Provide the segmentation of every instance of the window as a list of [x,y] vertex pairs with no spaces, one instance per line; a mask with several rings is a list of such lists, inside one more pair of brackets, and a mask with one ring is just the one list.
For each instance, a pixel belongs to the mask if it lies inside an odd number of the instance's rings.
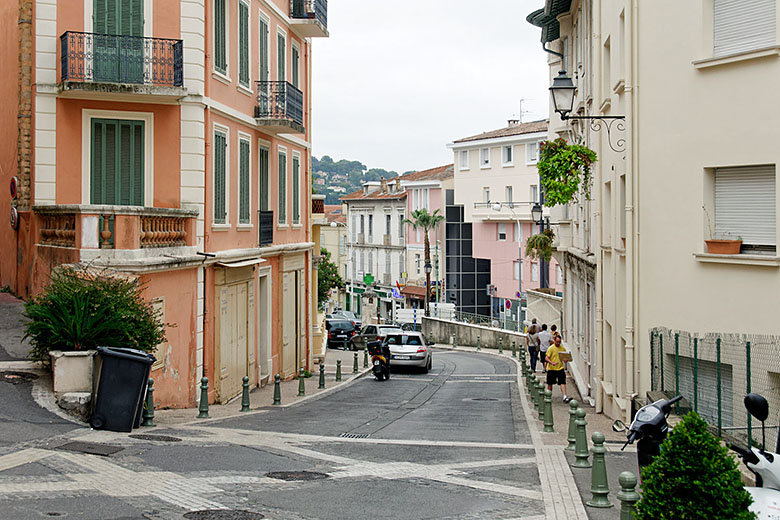
[[610,98],[611,86],[611,40],[608,36],[603,46],[602,59],[602,100],[605,101]]
[[531,185],[530,188],[530,194],[531,202],[535,203],[540,201],[539,200],[538,185]]
[[505,200],[508,204],[513,202],[513,187],[511,186],[506,186],[505,189]]
[[489,203],[490,201],[490,188],[488,187],[483,187],[483,202],[485,203]]
[[366,272],[365,267],[365,252],[361,250],[360,255],[360,274],[364,274]]
[[[385,272],[384,274],[389,278],[391,274],[391,254],[388,250],[385,255]],[[390,280],[385,280],[386,284],[390,282]]]
[[490,168],[490,148],[480,148],[480,168]]
[[280,148],[278,154],[278,224],[287,224],[287,155],[286,150]]
[[227,57],[226,34],[226,21],[227,15],[226,4],[226,0],[214,0],[214,7],[215,11],[214,16],[214,66],[216,71],[225,75],[227,74]]
[[[144,65],[143,41],[139,39],[120,39],[95,37],[89,50],[93,53],[94,59],[90,62],[93,66],[92,74],[94,80],[127,83],[143,83]],[[94,0],[93,32],[97,34],[105,34],[143,37],[144,17],[144,4],[137,0]]]
[[400,214],[399,215],[399,237],[404,240],[405,234],[405,225],[403,221],[404,221],[404,214],[402,213]]
[[361,235],[365,235],[365,215],[361,214],[360,217],[360,233]]
[[239,49],[239,84],[248,88],[250,82],[249,73],[249,5],[242,1],[238,2],[238,23],[239,39],[238,43]]
[[339,238],[339,253],[340,255],[344,255],[346,250],[346,236],[340,233]]
[[259,47],[258,51],[259,61],[259,81],[269,81],[269,22],[262,14],[259,21]]
[[369,239],[368,239],[370,242],[373,236],[373,214],[369,214],[368,217],[368,235]]
[[519,280],[520,278],[520,263],[519,261],[515,261],[513,262],[514,266],[514,280]]
[[575,77],[572,72],[569,68],[569,51],[568,49],[569,45],[569,41],[568,37],[562,37],[562,44],[561,51],[563,55],[562,60],[562,70],[567,71],[570,77]]
[[755,50],[776,45],[776,0],[713,0],[713,56],[717,57]]
[[534,164],[538,162],[538,159],[540,142],[536,142],[532,143],[528,143],[525,145],[526,151],[526,164]]
[[[724,168],[716,169],[714,173],[715,183],[714,238],[733,239],[742,238],[743,245],[753,252],[776,252],[776,175],[775,166],[750,166],[748,167]],[[706,213],[704,218],[709,218]]]
[[501,241],[506,241],[507,236],[506,227],[506,223],[498,223],[497,226],[497,230],[498,240]]
[[268,162],[269,152],[267,148],[260,148],[258,155],[259,179],[259,211],[269,211],[269,166]]
[[539,265],[537,262],[533,262],[531,266],[532,267],[531,274],[531,281],[534,282],[538,282],[539,280]]
[[214,137],[214,207],[213,224],[227,224],[227,217],[226,203],[227,197],[227,133],[222,131],[216,131]]
[[388,214],[386,216],[386,229],[385,234],[389,236],[391,233],[391,216],[392,215]]
[[420,254],[415,254],[415,260],[416,272],[418,275],[421,274],[421,258]]
[[556,266],[557,276],[557,283],[559,284],[563,284],[563,273],[562,269],[560,265],[558,265]]
[[91,134],[92,138],[91,155],[90,204],[131,205],[144,206],[144,142],[145,122],[136,120],[121,120],[92,118],[91,123]]
[[367,272],[374,274],[373,252],[369,250],[368,257],[368,261]]
[[300,224],[300,156],[293,154],[292,163],[292,167],[293,199],[292,203],[293,215],[292,214],[293,224]]
[[277,77],[278,81],[286,81],[286,37],[284,33],[279,32],[277,35]]
[[462,170],[468,170],[469,168],[469,151],[467,150],[463,150],[459,152],[459,169]]
[[291,84],[297,88],[299,87],[299,70],[300,52],[297,44],[293,43],[292,50],[292,65],[291,63],[292,71],[292,79]]
[[248,139],[239,139],[239,146],[239,211],[238,224],[251,224],[250,213],[250,143]]
[[513,149],[512,145],[507,145],[503,147],[502,158],[503,156],[503,166],[511,166],[513,163]]
[[353,244],[357,242],[357,217],[354,213],[351,217],[351,233],[352,237],[351,241]]
[[403,277],[403,273],[405,272],[405,256],[403,252],[399,254],[399,276]]

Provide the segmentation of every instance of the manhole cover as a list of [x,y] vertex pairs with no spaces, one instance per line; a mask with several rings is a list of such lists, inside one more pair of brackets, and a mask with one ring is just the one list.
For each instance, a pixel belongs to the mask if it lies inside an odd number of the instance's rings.
[[280,471],[278,472],[271,472],[266,474],[266,477],[287,481],[308,481],[324,479],[330,477],[327,474],[318,472],[302,471]]
[[184,518],[191,520],[257,520],[265,518],[262,514],[252,512],[243,510],[202,510],[198,511],[194,511],[183,514]]
[[151,441],[172,442],[179,442],[182,440],[179,438],[170,436],[151,434],[132,434],[127,437],[135,439]]
[[356,439],[363,438],[367,438],[371,435],[370,434],[364,433],[350,433],[346,432],[339,435],[340,438],[351,438]]
[[73,451],[96,455],[108,456],[123,450],[123,447],[113,446],[88,442],[74,441],[62,445],[56,448],[60,450]]
[[8,371],[4,372],[0,372],[0,381],[10,383],[15,385],[30,382],[38,379],[38,376],[35,374],[23,372]]

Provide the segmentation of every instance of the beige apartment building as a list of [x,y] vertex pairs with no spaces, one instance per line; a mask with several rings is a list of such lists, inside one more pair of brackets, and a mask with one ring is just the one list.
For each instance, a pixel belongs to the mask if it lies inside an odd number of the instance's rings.
[[[643,401],[649,389],[663,387],[658,371],[672,363],[690,362],[690,346],[707,333],[777,335],[776,309],[780,306],[780,260],[776,247],[777,214],[776,173],[780,150],[776,143],[780,120],[780,104],[768,100],[761,87],[780,81],[777,0],[705,0],[696,2],[619,0],[547,0],[543,8],[530,14],[527,21],[541,28],[542,43],[549,51],[550,81],[563,69],[576,85],[573,116],[621,116],[625,119],[561,119],[551,103],[549,137],[583,141],[599,154],[593,173],[592,199],[553,209],[554,220],[560,222],[558,256],[564,268],[564,339],[575,355],[570,367],[580,392],[610,417],[628,417],[633,396]],[[767,354],[752,366],[738,335],[718,346],[717,380],[740,407],[746,373],[753,373],[753,391],[769,391],[780,370]],[[715,385],[715,359],[700,356],[697,364],[698,390],[687,399],[702,401],[707,384]],[[711,254],[705,241],[714,238],[741,238],[739,254]],[[651,344],[651,331],[658,326],[682,332],[660,355],[656,336]],[[666,390],[679,391],[691,384],[689,371],[666,380]]]

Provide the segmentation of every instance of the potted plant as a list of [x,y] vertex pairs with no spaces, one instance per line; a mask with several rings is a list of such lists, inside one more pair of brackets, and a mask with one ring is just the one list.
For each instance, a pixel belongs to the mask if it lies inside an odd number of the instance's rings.
[[706,207],[702,206],[708,226],[711,239],[705,239],[705,243],[709,254],[726,254],[730,255],[739,254],[741,250],[742,240],[741,236],[732,237],[728,232],[721,236],[714,235],[710,217]]
[[55,395],[70,392],[91,392],[94,355],[97,346],[133,348],[147,352],[153,351],[157,345],[165,340],[165,325],[159,319],[151,304],[142,297],[143,286],[138,279],[125,277],[103,271],[96,272],[88,267],[62,266],[53,271],[49,284],[43,292],[29,300],[25,305],[25,315],[29,319],[25,333],[31,344],[30,359],[52,367]]
[[597,154],[586,146],[579,144],[568,144],[562,137],[551,141],[542,142],[540,146],[539,160],[537,165],[545,198],[545,205],[552,207],[558,204],[566,204],[576,199],[577,194],[581,189],[586,199],[590,200],[591,174],[591,164],[597,160]]
[[555,236],[553,230],[548,228],[541,233],[536,234],[529,237],[526,243],[526,256],[533,259],[542,259],[548,262],[551,258],[553,250],[552,246]]

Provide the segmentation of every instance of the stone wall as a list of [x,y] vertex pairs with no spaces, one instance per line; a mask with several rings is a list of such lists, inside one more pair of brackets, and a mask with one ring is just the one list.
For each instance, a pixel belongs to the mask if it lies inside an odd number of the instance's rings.
[[547,324],[548,326],[557,325],[559,331],[562,331],[562,304],[563,298],[558,296],[547,294],[539,291],[531,290],[527,290],[527,307],[526,320],[530,321],[532,318],[536,318],[539,324]]
[[514,340],[518,347],[525,346],[525,334],[489,327],[427,317],[422,317],[423,332],[428,339],[432,338],[435,343],[451,344],[453,334],[457,346],[476,346],[478,336],[482,348],[498,349],[500,338],[504,350],[509,351]]

